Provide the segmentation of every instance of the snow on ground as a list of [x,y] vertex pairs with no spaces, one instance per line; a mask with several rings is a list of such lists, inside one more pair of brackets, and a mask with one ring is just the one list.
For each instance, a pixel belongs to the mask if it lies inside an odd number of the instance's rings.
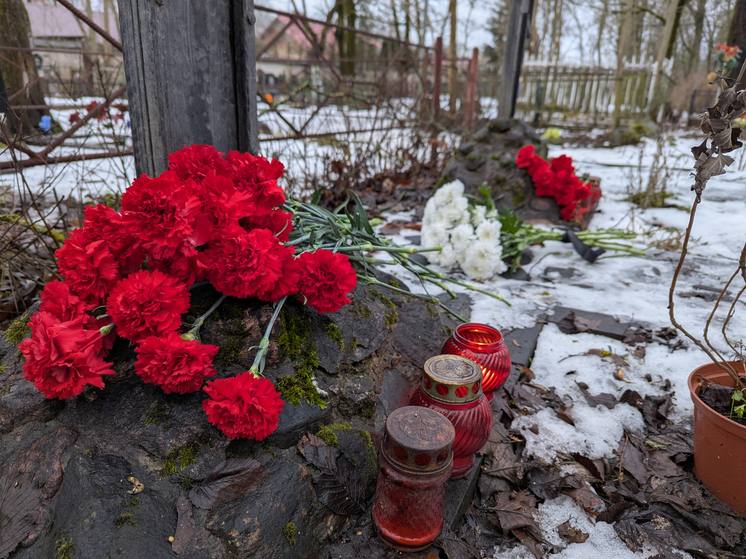
[[[532,280],[520,281],[498,278],[481,283],[480,288],[502,295],[512,304],[512,308],[486,295],[472,294],[472,321],[489,323],[505,331],[531,326],[555,305],[606,314],[646,324],[654,330],[670,326],[667,306],[669,286],[679,255],[675,241],[686,226],[693,197],[690,189],[691,147],[702,142],[679,134],[663,145],[669,174],[664,185],[673,196],[667,201],[676,207],[641,210],[626,201],[631,189],[646,185],[659,145],[648,139],[643,146],[600,149],[550,147],[550,156],[571,155],[579,172],[602,178],[603,197],[589,229],[620,228],[638,232],[634,247],[646,249],[646,257],[605,255],[593,264],[585,262],[566,244],[551,241],[544,247],[533,247],[533,261],[526,266]],[[613,409],[589,407],[576,383],[587,383],[592,394],[607,392],[619,397],[626,388],[655,396],[663,395],[662,382],[670,380],[674,394],[674,421],[691,426],[692,407],[686,383],[691,370],[709,359],[691,343],[675,352],[657,343],[648,344],[645,359],[635,359],[631,347],[613,339],[590,334],[565,335],[553,324],[544,325],[531,366],[536,384],[555,388],[558,395],[574,403],[568,413],[576,423],[574,427],[558,419],[549,408],[513,421],[527,440],[526,452],[539,459],[554,462],[558,451],[580,453],[594,458],[613,455],[626,429],[633,433],[643,430],[642,414],[628,404],[619,404]],[[722,286],[737,268],[737,260],[746,235],[746,172],[739,158],[725,175],[712,178],[698,210],[688,259],[680,276],[677,294]],[[538,520],[548,540],[559,545],[556,527],[570,518],[591,537],[584,543],[569,545],[555,557],[578,559],[601,557],[648,557],[655,554],[651,549],[637,554],[630,551],[608,523],[594,523],[576,503],[564,496],[541,505]],[[713,305],[697,297],[675,297],[676,318],[699,337]],[[591,349],[606,350],[625,357],[629,365],[624,371],[625,382],[613,378],[619,367],[606,358],[586,353]],[[746,324],[741,302],[727,330],[735,340],[740,340]],[[533,557],[523,545],[510,550],[496,550],[484,557],[521,559]],[[711,340],[730,358],[720,334],[724,315],[720,312],[712,323]],[[441,293],[436,287],[417,285],[410,275],[391,269],[418,292]],[[564,277],[558,269],[573,269],[572,277]],[[410,241],[399,235],[394,239],[404,245]],[[536,422],[539,435],[528,429]],[[401,213],[390,218],[409,219]],[[454,285],[454,291],[466,291]]]
[[[602,178],[603,196],[589,228],[621,228],[637,232],[636,247],[647,250],[646,257],[606,254],[593,264],[586,263],[566,244],[551,241],[543,247],[533,247],[533,261],[525,267],[531,277],[530,282],[496,278],[479,284],[482,289],[505,296],[512,307],[482,294],[472,293],[472,321],[489,323],[503,330],[530,327],[555,305],[602,313],[646,324],[656,330],[670,325],[667,308],[669,283],[678,259],[677,242],[686,225],[693,196],[690,190],[691,147],[702,140],[678,134],[661,146],[649,139],[641,146],[602,149],[550,147],[551,157],[563,153],[572,157],[579,172]],[[588,407],[575,382],[586,382],[592,394],[608,392],[618,396],[629,387],[644,395],[662,395],[661,381],[670,380],[674,389],[675,421],[691,425],[692,408],[685,380],[693,368],[709,359],[693,346],[671,353],[667,347],[651,343],[643,360],[630,355],[630,347],[608,338],[588,334],[564,335],[555,325],[546,324],[539,339],[532,367],[536,384],[555,388],[559,396],[572,399],[573,405],[568,414],[575,420],[575,427],[561,421],[547,409],[514,422],[527,439],[527,453],[551,462],[559,451],[580,452],[593,458],[612,454],[625,428],[633,433],[643,428],[641,413],[624,403],[612,409]],[[682,272],[677,293],[695,292],[695,286],[720,287],[735,270],[746,231],[746,175],[743,158],[739,157],[725,175],[713,178],[705,191],[696,219],[688,262]],[[54,189],[59,197],[71,194],[83,200],[109,192],[123,192],[135,175],[132,157],[28,168],[22,175],[31,190]],[[609,524],[593,522],[573,500],[563,496],[540,505],[538,521],[548,541],[560,544],[555,528],[570,517],[578,528],[591,535],[585,543],[568,545],[557,557],[569,559],[647,557],[653,552],[631,553]],[[273,141],[262,145],[265,155],[278,157],[289,167],[289,176],[317,173],[327,158],[337,155],[336,147],[320,142]],[[632,189],[646,186],[659,149],[663,149],[667,168],[666,189],[674,196],[667,201],[679,207],[639,210],[625,200]],[[676,297],[676,314],[681,323],[698,335],[713,305],[698,297]],[[406,130],[368,135],[369,144],[352,148],[363,150],[381,143],[377,149],[390,155],[410,139]],[[99,144],[94,147],[63,147],[58,154],[105,147],[114,131],[96,122],[84,128],[76,138]],[[618,366],[587,351],[600,348],[624,356],[629,364],[624,373],[627,384],[612,377]],[[316,132],[348,123],[329,108],[313,125]],[[485,551],[487,557],[522,559],[531,555],[521,544],[510,550]],[[416,292],[440,293],[436,286],[420,286],[406,271],[390,269]],[[742,303],[728,329],[737,341],[746,326]],[[0,175],[0,186],[22,187],[22,177],[17,174]],[[720,349],[725,347],[719,334],[723,319],[722,312],[713,322],[713,338]],[[389,214],[390,219],[412,220],[411,213]],[[411,239],[397,234],[393,239],[401,245],[411,245]],[[363,123],[369,114],[354,114],[350,117]],[[536,435],[527,429],[537,422],[540,434]],[[557,271],[572,268],[570,278]],[[67,113],[59,111],[58,119],[64,121]],[[115,133],[126,134],[127,130],[120,127]],[[653,382],[646,381],[645,374],[652,375]],[[466,289],[452,286],[457,293]]]

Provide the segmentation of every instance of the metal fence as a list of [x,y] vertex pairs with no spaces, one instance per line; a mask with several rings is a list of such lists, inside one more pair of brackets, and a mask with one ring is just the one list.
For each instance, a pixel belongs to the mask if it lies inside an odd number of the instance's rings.
[[[603,67],[554,64],[529,57],[524,64],[516,109],[516,115],[540,125],[587,126],[607,125],[611,123],[616,103],[617,70]],[[634,60],[625,62],[621,77],[621,119],[632,120],[639,118],[645,113],[653,94],[655,70],[655,64],[651,61]]]

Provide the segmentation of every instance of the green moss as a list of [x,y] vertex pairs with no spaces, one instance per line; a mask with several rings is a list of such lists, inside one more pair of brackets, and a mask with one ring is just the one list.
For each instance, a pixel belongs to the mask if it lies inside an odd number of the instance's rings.
[[674,195],[670,193],[663,190],[660,191],[646,192],[645,191],[639,192],[631,196],[629,200],[633,203],[643,208],[664,208],[669,206],[666,201],[666,200]]
[[441,328],[441,334],[442,334],[444,338],[446,338],[450,337],[453,331],[451,328],[446,325],[442,325]]
[[317,432],[317,436],[323,440],[327,445],[332,446],[339,447],[339,441],[337,436],[328,426],[322,425]]
[[327,404],[321,397],[314,385],[315,369],[320,366],[320,362],[317,348],[310,338],[313,327],[310,318],[305,314],[299,315],[284,313],[281,321],[278,345],[283,354],[295,359],[301,357],[295,365],[295,375],[279,377],[275,385],[286,401],[298,406],[302,399],[310,404],[325,408]]
[[294,546],[296,542],[295,538],[296,526],[294,523],[290,522],[283,527],[282,533],[288,542],[289,546]]
[[397,288],[397,289],[401,287],[399,282],[396,280],[391,280],[389,283],[392,287]]
[[398,313],[395,304],[382,293],[374,289],[370,289],[370,295],[379,300],[390,310],[384,311],[385,323],[388,328],[399,322]]
[[121,506],[122,508],[133,507],[137,506],[139,503],[139,496],[137,495],[133,495],[135,496],[132,496],[129,502],[125,501],[122,501]]
[[169,409],[164,404],[157,402],[144,412],[142,416],[146,425],[153,424],[153,425],[162,426],[163,430],[167,431],[171,425],[169,420],[171,415]]
[[490,156],[490,160],[497,161],[501,160],[499,159],[501,158],[498,155],[494,154],[491,155]]
[[309,316],[305,313],[298,315],[286,312],[281,314],[280,333],[277,339],[278,346],[284,355],[294,359],[300,356],[313,330],[313,326]]
[[27,324],[27,323],[32,312],[28,311],[10,324],[6,331],[2,334],[4,338],[14,345],[18,346],[31,331]]
[[356,304],[354,308],[354,313],[356,317],[367,319],[371,318],[372,312],[368,308],[361,304]]
[[222,328],[222,332],[228,337],[227,341],[220,345],[220,347],[214,359],[214,363],[224,367],[234,364],[238,359],[244,347],[245,341],[249,333],[245,326],[241,323],[233,323]]
[[189,491],[194,487],[199,485],[199,484],[198,480],[185,476],[183,476],[181,480],[181,486],[185,491]]
[[70,535],[67,531],[63,530],[59,539],[55,543],[56,547],[55,552],[55,559],[73,559],[75,555],[75,546]]
[[473,153],[469,153],[467,157],[467,160],[472,162],[477,160],[478,158],[478,156]]
[[5,365],[0,365],[0,374],[2,374],[6,372],[7,368],[7,366]]
[[325,327],[326,334],[333,340],[336,341],[340,352],[344,351],[345,344],[340,331],[339,327],[333,322],[329,322]]
[[173,449],[164,457],[162,471],[165,478],[177,473],[177,465],[181,472],[188,466],[196,461],[199,454],[200,446],[200,442],[196,440],[181,446]]
[[356,336],[353,336],[351,343],[351,348],[353,351],[357,348],[358,344],[358,341]]
[[11,388],[11,387],[9,384],[8,386],[1,388],[0,389],[0,397],[1,397],[8,394],[10,392]]
[[438,312],[435,305],[431,303],[427,302],[426,304],[426,308],[430,317],[434,318],[438,317]]
[[520,191],[512,197],[511,201],[513,205],[513,206],[517,206],[526,200],[525,192],[521,191]]
[[113,523],[118,529],[125,525],[133,526],[133,527],[137,526],[133,519],[133,513],[126,513],[122,512],[116,519],[114,519]]
[[377,468],[377,453],[370,434],[369,432],[363,429],[358,429],[358,435],[362,440],[366,448],[367,464],[368,473],[372,476],[376,474]]

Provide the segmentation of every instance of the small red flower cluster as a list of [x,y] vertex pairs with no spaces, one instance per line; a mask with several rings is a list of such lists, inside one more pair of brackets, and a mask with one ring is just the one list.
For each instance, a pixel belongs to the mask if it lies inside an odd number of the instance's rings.
[[715,48],[718,58],[721,58],[723,62],[727,62],[737,57],[741,52],[739,46],[730,46],[723,44],[718,44]]
[[[571,158],[564,155],[554,158],[549,163],[534,152],[534,146],[528,145],[519,150],[516,157],[516,165],[520,168],[525,168],[532,179],[538,196],[552,196],[561,208],[561,218],[570,221],[579,221],[584,214],[588,212],[591,206],[597,202],[601,194],[600,189],[592,190],[590,184],[582,182],[575,174],[575,170]],[[590,198],[591,204],[584,204],[584,202]]]
[[[357,277],[345,255],[324,250],[296,254],[296,247],[285,244],[292,229],[291,214],[281,210],[286,195],[276,182],[285,169],[280,162],[233,151],[225,157],[213,147],[193,145],[169,156],[169,170],[154,178],[143,175],[123,194],[121,214],[103,205],[86,208],[84,227],[73,232],[57,253],[59,271],[65,282],[53,281],[42,291],[40,311],[31,318],[32,337],[19,346],[25,357],[24,373],[49,398],[67,398],[79,395],[87,384],[103,388],[102,375],[114,374],[104,359],[113,342],[113,326],[117,334],[137,345],[135,370],[145,382],[157,385],[166,392],[183,394],[200,390],[206,378],[217,374],[211,362],[219,348],[199,343],[192,334],[181,335],[182,316],[190,307],[189,287],[196,281],[208,280],[222,294],[241,298],[254,297],[270,302],[295,294],[320,313],[334,312],[350,302],[347,294],[355,288]],[[283,403],[271,382],[248,372],[235,377],[212,381],[205,390],[212,399],[203,403],[209,419],[230,437],[266,438],[277,426]],[[105,318],[94,319],[93,310],[106,308]]]

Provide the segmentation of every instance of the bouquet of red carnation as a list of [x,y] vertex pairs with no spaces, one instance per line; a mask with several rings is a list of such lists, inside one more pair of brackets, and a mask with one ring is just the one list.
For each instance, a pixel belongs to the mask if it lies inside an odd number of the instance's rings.
[[[534,184],[537,196],[551,196],[556,200],[561,209],[561,218],[568,221],[580,221],[583,215],[588,212],[591,206],[597,202],[601,194],[600,189],[591,190],[591,185],[582,181],[576,176],[574,167],[571,158],[564,155],[554,158],[549,163],[534,152],[534,146],[528,145],[519,150],[516,157],[516,166],[526,169]],[[591,204],[583,204],[590,199]]]
[[[73,232],[56,254],[62,282],[53,280],[41,293],[41,308],[30,320],[32,335],[18,346],[25,357],[24,376],[49,398],[69,398],[79,395],[88,384],[102,388],[104,376],[114,374],[106,358],[117,334],[133,343],[138,357],[134,368],[144,382],[155,384],[168,393],[187,393],[202,390],[206,379],[216,374],[212,360],[219,348],[199,343],[198,333],[200,326],[226,296],[253,297],[275,304],[275,311],[251,370],[241,375],[210,382],[204,389],[210,397],[203,405],[209,419],[230,437],[265,438],[276,429],[283,402],[271,382],[262,377],[269,333],[287,296],[296,296],[320,313],[334,312],[351,301],[347,296],[356,286],[357,276],[346,253],[356,250],[332,250],[295,232],[291,212],[285,210],[286,195],[277,182],[284,170],[282,163],[245,153],[230,152],[226,157],[211,146],[191,146],[169,156],[169,170],[156,177],[140,176],[123,195],[121,213],[102,205],[86,208],[83,227]],[[182,332],[182,317],[190,308],[190,286],[207,279],[223,296],[186,332]],[[340,241],[338,249],[350,249]]]

